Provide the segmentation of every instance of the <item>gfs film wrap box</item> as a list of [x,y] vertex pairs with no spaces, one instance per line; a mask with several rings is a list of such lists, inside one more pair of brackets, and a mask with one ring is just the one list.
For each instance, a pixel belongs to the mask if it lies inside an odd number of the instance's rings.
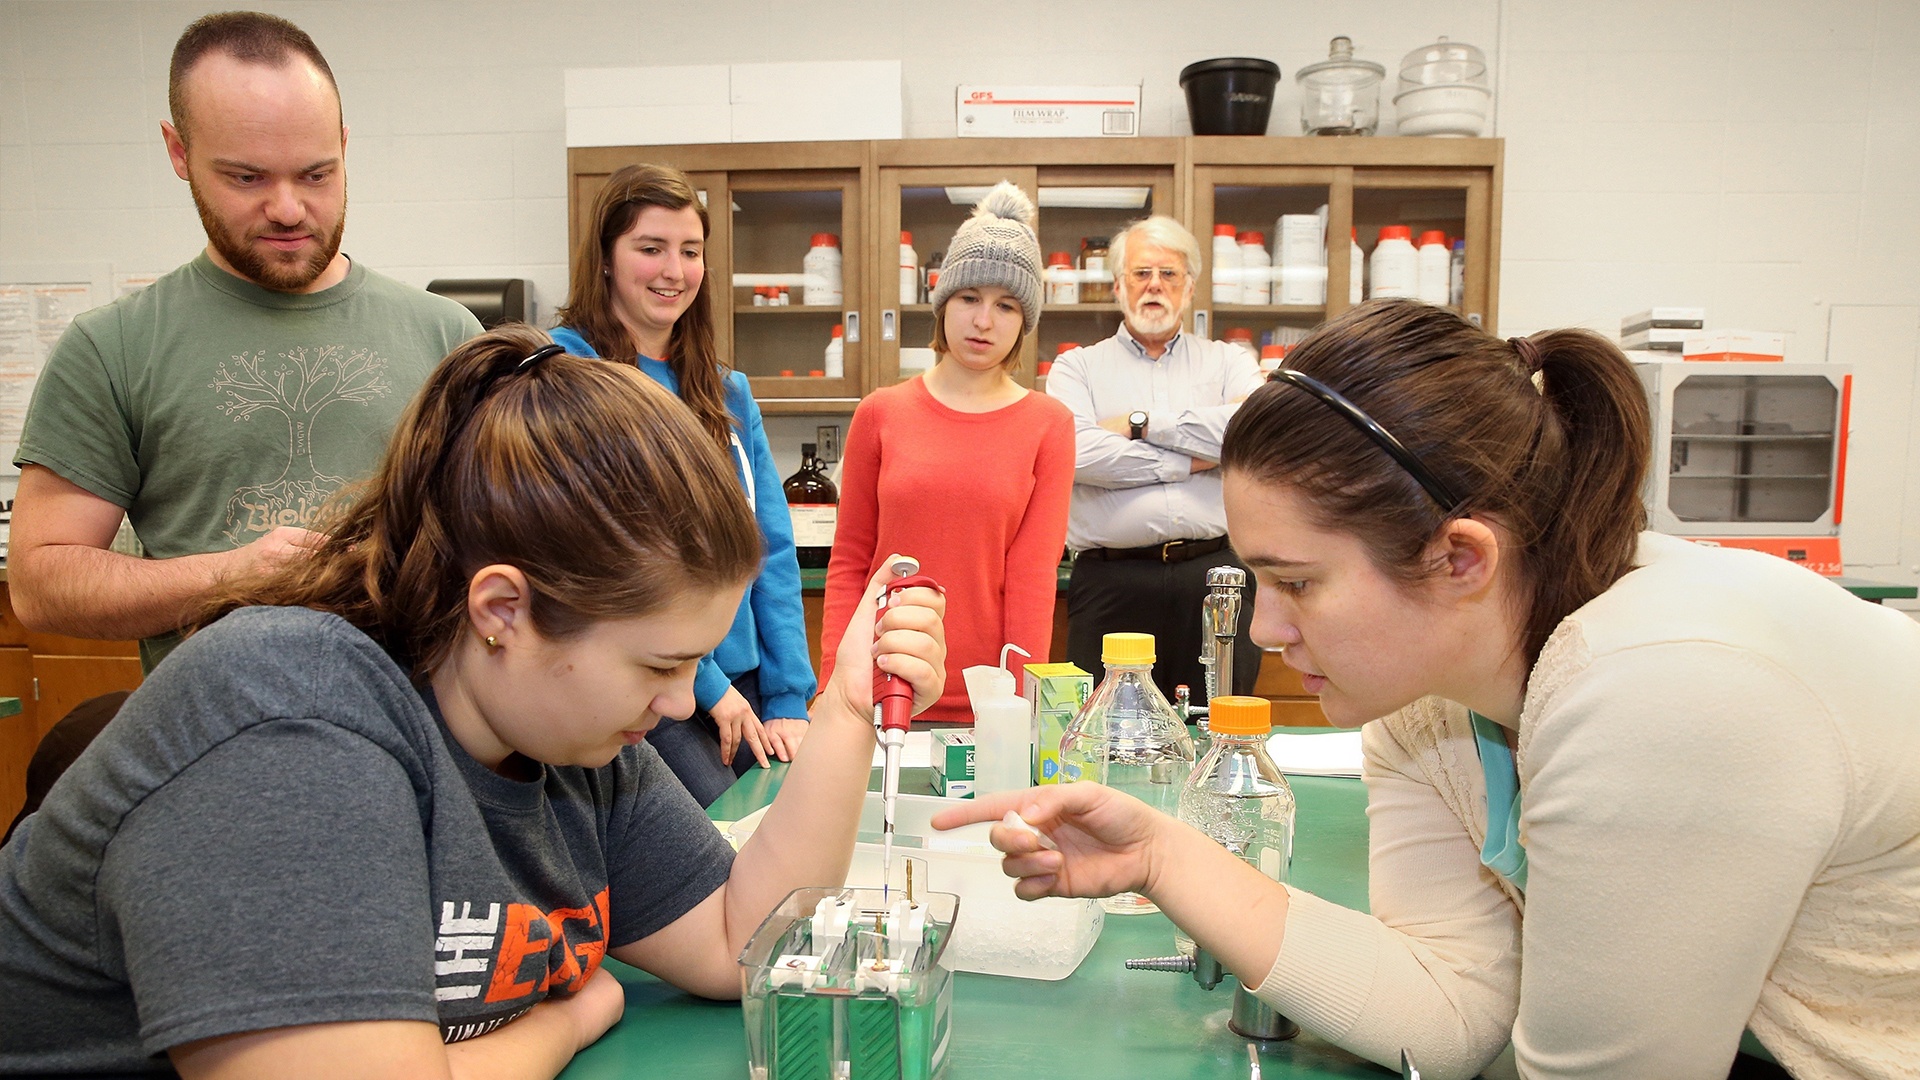
[[1007,86],[961,85],[957,87],[957,134],[962,137],[1135,137],[1139,134],[1141,87],[1136,84],[1127,86]]
[[973,798],[975,791],[975,767],[976,745],[974,734],[969,731],[940,731],[932,734],[930,763],[933,775],[933,787],[936,795],[948,798]]
[[1067,727],[1091,694],[1094,678],[1072,663],[1024,664],[1023,695],[1031,708],[1034,752],[1034,784],[1051,784],[1063,781],[1059,751],[1061,739]]

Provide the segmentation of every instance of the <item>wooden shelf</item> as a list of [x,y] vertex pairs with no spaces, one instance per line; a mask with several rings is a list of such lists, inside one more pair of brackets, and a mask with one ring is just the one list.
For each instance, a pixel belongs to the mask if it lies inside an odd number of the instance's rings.
[[1699,474],[1675,473],[1669,475],[1669,481],[1692,481],[1701,480],[1724,481],[1763,481],[1830,482],[1832,478],[1830,474],[1809,474],[1721,473]]
[[[1467,243],[1464,311],[1490,331],[1498,326],[1503,140],[1469,139],[1177,136],[1115,140],[950,138],[802,143],[741,143],[569,148],[569,248],[580,240],[588,208],[614,169],[648,161],[683,168],[715,207],[736,203],[744,212],[715,215],[707,247],[711,280],[729,283],[747,267],[797,267],[811,234],[824,228],[841,236],[845,297],[837,306],[755,306],[745,286],[715,301],[716,342],[724,356],[778,357],[824,345],[828,326],[866,314],[860,340],[846,342],[846,377],[823,389],[801,377],[753,377],[753,391],[767,414],[845,413],[866,393],[893,382],[899,347],[920,347],[933,306],[898,303],[897,236],[914,225],[923,257],[967,211],[943,202],[945,188],[1011,181],[1037,199],[1044,189],[1067,186],[1148,188],[1152,212],[1179,220],[1205,244],[1217,219],[1271,222],[1268,212],[1295,213],[1326,205],[1329,280],[1336,283],[1323,304],[1212,304],[1206,272],[1196,284],[1195,308],[1212,316],[1210,327],[1310,326],[1346,312],[1350,249],[1337,234],[1405,220],[1411,226],[1441,219]],[[1107,233],[1134,213],[1042,208],[1038,221],[1043,250],[1068,250],[1084,236]],[[1047,341],[1104,338],[1122,318],[1112,302],[1083,297],[1083,304],[1049,306]],[[1021,370],[1032,371],[1043,343],[1036,333],[1025,347]],[[894,340],[881,340],[890,321]]]
[[1829,442],[1834,439],[1833,433],[1730,434],[1694,434],[1675,432],[1672,437],[1674,443],[1694,441],[1705,442]]
[[763,415],[851,415],[859,403],[859,398],[834,397],[800,398],[796,397],[755,397]]
[[1306,317],[1324,320],[1327,310],[1325,305],[1254,305],[1217,303],[1211,305],[1213,312],[1222,315],[1253,315]]

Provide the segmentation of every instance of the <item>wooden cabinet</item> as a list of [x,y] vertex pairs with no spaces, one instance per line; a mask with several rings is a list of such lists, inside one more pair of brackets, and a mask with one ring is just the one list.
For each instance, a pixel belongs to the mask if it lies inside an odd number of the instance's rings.
[[1210,272],[1196,289],[1195,331],[1218,339],[1237,326],[1258,330],[1283,326],[1305,329],[1350,308],[1351,248],[1357,242],[1364,258],[1375,248],[1381,227],[1407,225],[1415,238],[1432,229],[1464,242],[1464,296],[1459,309],[1472,321],[1492,331],[1497,327],[1499,227],[1503,141],[1497,139],[1196,137],[1190,140],[1192,205],[1188,224],[1210,260],[1209,240],[1217,223],[1265,232],[1269,248],[1275,243],[1280,214],[1316,214],[1325,206],[1327,288],[1320,304],[1215,304]]
[[13,612],[5,583],[0,581],[0,696],[20,698],[24,710],[15,716],[0,718],[0,829],[4,829],[23,804],[26,767],[45,732],[83,700],[116,690],[131,690],[140,684],[142,675],[137,642],[82,639],[25,630]]
[[[593,201],[613,172],[626,165],[641,162],[669,165],[687,172],[709,209],[711,228],[706,250],[706,291],[712,310],[719,353],[749,377],[763,413],[849,414],[869,386],[870,304],[875,265],[870,241],[872,145],[861,141],[793,144],[727,144],[634,148],[576,148],[569,150],[569,251],[590,227]],[[840,302],[809,304],[803,264],[814,236],[830,233],[840,246],[842,286]],[[824,373],[824,355],[835,324],[843,326],[844,373],[836,378]],[[787,286],[788,306],[755,306],[755,286]]]
[[[899,283],[899,234],[909,231],[921,265],[945,246],[981,192],[1002,178],[1018,184],[1037,202],[1042,255],[1063,252],[1078,262],[1089,241],[1105,240],[1129,221],[1157,212],[1181,220],[1201,242],[1203,263],[1189,328],[1215,339],[1237,329],[1287,338],[1349,308],[1350,237],[1369,253],[1384,225],[1407,225],[1416,235],[1432,229],[1464,241],[1464,314],[1496,330],[1502,143],[1501,139],[1184,137],[1131,139],[941,139],[847,142],[570,148],[570,244],[586,230],[593,200],[612,172],[629,163],[654,162],[686,170],[712,210],[707,269],[720,352],[749,377],[763,411],[770,414],[849,414],[865,393],[914,374],[932,335],[932,308],[918,296],[906,303]],[[1217,223],[1262,233],[1272,248],[1281,214],[1317,214],[1325,206],[1327,288],[1318,303],[1213,303],[1210,239]],[[1110,336],[1120,323],[1111,295],[1111,272],[1081,267],[1082,303],[1048,305],[1037,335],[1023,343],[1018,374],[1029,385],[1064,344],[1087,344]],[[839,237],[844,295],[837,305],[803,304],[803,262],[813,235],[825,232]],[[835,323],[844,326],[844,372],[839,378],[816,374]],[[753,285],[789,283],[789,307],[755,307]]]
[[873,388],[913,377],[921,368],[901,363],[906,356],[924,358],[933,333],[933,307],[928,303],[905,303],[898,286],[897,257],[900,232],[909,232],[922,265],[942,251],[988,187],[1004,179],[1019,185],[1037,205],[1037,234],[1043,261],[1064,254],[1080,270],[1082,299],[1074,304],[1048,303],[1036,334],[1023,341],[1016,377],[1028,385],[1044,385],[1037,370],[1066,346],[1092,343],[1114,334],[1120,318],[1111,301],[1112,269],[1087,270],[1080,263],[1089,244],[1103,245],[1128,222],[1154,213],[1185,217],[1180,182],[1181,141],[1176,139],[1104,140],[951,139],[874,142],[876,246],[870,257],[895,270],[872,301],[880,315],[880,334],[872,346]]

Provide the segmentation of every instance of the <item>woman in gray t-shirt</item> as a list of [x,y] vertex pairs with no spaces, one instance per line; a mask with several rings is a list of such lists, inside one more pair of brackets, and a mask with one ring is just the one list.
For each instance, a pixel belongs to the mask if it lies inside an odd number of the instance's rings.
[[844,879],[871,757],[869,660],[910,682],[921,709],[942,693],[941,598],[915,589],[875,626],[871,603],[852,619],[837,678],[815,703],[812,733],[757,837],[736,858],[642,737],[662,717],[690,713],[695,665],[725,633],[761,555],[756,527],[728,464],[679,401],[632,370],[568,356],[536,330],[510,326],[468,341],[441,363],[403,418],[375,477],[333,513],[326,540],[303,560],[230,587],[0,851],[0,1074],[152,1071],[163,1052],[184,1076],[459,1075],[475,1053],[504,1073],[550,1076],[621,1017],[624,992],[600,962],[609,954],[703,997],[738,996],[737,953],[764,915],[791,889]]

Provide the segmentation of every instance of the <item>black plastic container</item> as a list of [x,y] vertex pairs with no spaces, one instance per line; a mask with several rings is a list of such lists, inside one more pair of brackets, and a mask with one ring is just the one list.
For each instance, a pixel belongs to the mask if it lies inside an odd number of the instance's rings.
[[1184,67],[1178,78],[1185,94],[1193,133],[1197,135],[1266,135],[1275,91],[1282,70],[1272,62],[1258,58],[1228,57],[1200,61]]

